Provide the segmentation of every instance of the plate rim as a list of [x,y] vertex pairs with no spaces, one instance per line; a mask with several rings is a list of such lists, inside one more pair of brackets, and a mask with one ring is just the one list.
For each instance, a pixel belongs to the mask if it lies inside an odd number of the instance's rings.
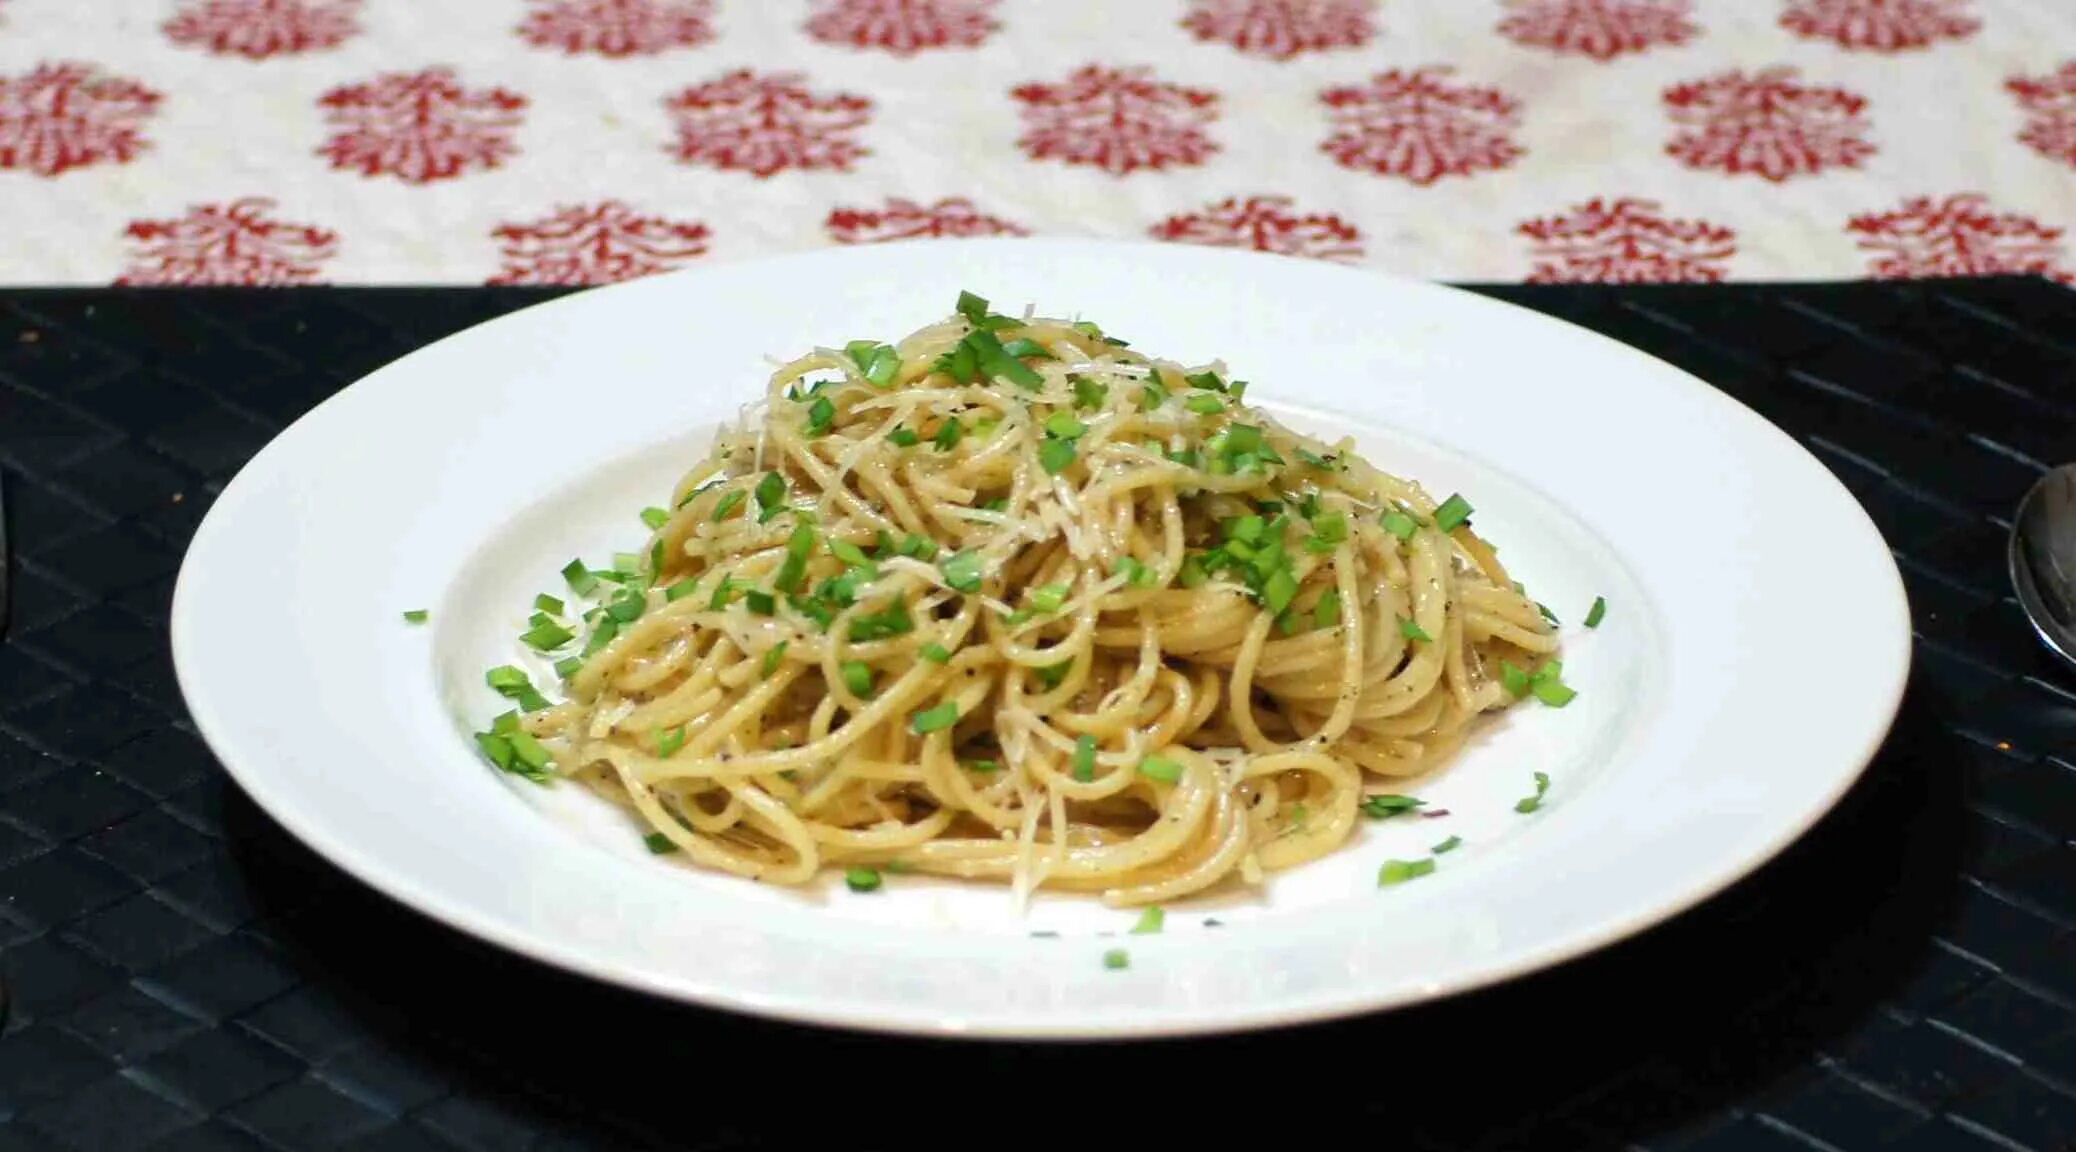
[[[582,942],[547,941],[428,890],[417,877],[383,866],[378,853],[357,848],[350,837],[335,836],[268,787],[267,774],[241,761],[228,717],[199,703],[209,692],[199,673],[194,609],[200,557],[237,509],[233,498],[281,454],[292,433],[320,425],[366,381],[444,346],[501,326],[531,324],[601,295],[661,290],[657,281],[696,282],[724,268],[813,263],[843,249],[818,248],[693,266],[627,282],[581,288],[478,321],[423,343],[364,372],[289,422],[240,467],[205,514],[183,554],[172,598],[169,629],[177,685],[198,733],[233,782],[290,835],[375,892],[439,924],[535,962],[614,986],[713,1010],[815,1027],[943,1039],[1074,1041],[1139,1040],[1234,1033],[1369,1016],[1457,998],[1573,962],[1685,916],[1773,862],[1826,818],[1863,777],[1895,728],[1907,691],[1914,647],[1908,591],[1890,548],[1864,505],[1814,453],[1760,413],[1693,372],[1604,333],[1466,285],[1420,279],[1374,268],[1345,268],[1414,293],[1455,297],[1524,325],[1541,326],[1569,341],[1597,344],[1604,355],[1634,360],[1638,370],[1679,385],[1805,462],[1815,482],[1840,501],[1882,557],[1883,588],[1866,590],[1890,603],[1897,648],[1885,674],[1872,722],[1849,763],[1839,764],[1830,786],[1789,818],[1773,822],[1771,835],[1736,857],[1719,856],[1703,870],[1705,878],[1654,900],[1633,902],[1624,914],[1491,960],[1458,966],[1447,980],[1416,994],[1374,995],[1352,986],[1330,999],[1302,1006],[1271,1000],[1120,1027],[1049,1026],[1042,1014],[1025,1013],[1016,1024],[948,1024],[923,1012],[863,1011],[769,997],[730,995],[725,979],[679,976],[673,983],[587,955]],[[873,249],[1073,250],[1123,256],[1172,252],[1177,246],[1146,241],[1063,238],[906,239]],[[1285,255],[1232,252],[1239,259],[1311,263]]]

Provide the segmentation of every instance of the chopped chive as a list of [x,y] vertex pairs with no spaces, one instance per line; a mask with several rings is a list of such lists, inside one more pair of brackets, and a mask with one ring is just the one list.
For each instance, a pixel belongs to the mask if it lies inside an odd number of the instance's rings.
[[1467,522],[1474,509],[1460,494],[1452,494],[1435,512],[1434,521],[1437,528],[1444,533],[1451,533],[1459,526]]
[[595,628],[582,651],[582,656],[587,658],[606,647],[618,634],[619,622],[607,616]]
[[1154,586],[1157,580],[1157,574],[1149,567],[1134,557],[1127,555],[1120,560],[1117,571],[1125,576],[1129,586],[1144,588]]
[[1340,512],[1317,513],[1312,519],[1315,536],[1329,544],[1338,544],[1346,540],[1348,533],[1348,523],[1346,515]]
[[1207,370],[1203,372],[1184,376],[1185,382],[1197,389],[1218,392],[1225,391],[1225,384],[1215,372]]
[[723,579],[714,591],[709,600],[708,605],[708,611],[717,611],[724,610],[734,597],[738,587],[732,579]]
[[1048,474],[1057,475],[1065,470],[1073,463],[1077,453],[1076,442],[1068,439],[1048,439],[1040,446],[1039,455],[1041,466]]
[[766,522],[783,509],[788,486],[783,476],[777,470],[766,473],[756,486],[754,493],[760,511],[759,522]]
[[699,581],[697,577],[680,581],[668,587],[665,591],[665,598],[667,603],[673,603],[692,595],[696,592]]
[[873,687],[874,674],[870,666],[862,662],[854,661],[845,661],[840,666],[840,673],[846,688],[852,695],[862,698],[870,695]]
[[1254,453],[1259,451],[1265,444],[1260,427],[1235,423],[1225,429],[1226,440],[1225,447],[1230,454]]
[[943,422],[933,437],[933,443],[939,451],[949,451],[958,445],[963,435],[963,425],[958,417],[953,416]]
[[1426,802],[1414,797],[1396,794],[1376,794],[1365,797],[1359,806],[1366,816],[1375,819],[1386,819],[1425,806]]
[[898,426],[886,435],[886,439],[899,447],[912,447],[919,443],[920,439],[918,433],[904,426]]
[[1537,602],[1536,605],[1540,613],[1551,626],[1555,627],[1561,627],[1561,622],[1554,612],[1541,602]]
[[881,873],[875,869],[862,867],[852,867],[845,870],[845,883],[851,891],[861,893],[871,892],[881,887],[882,881]]
[[1185,400],[1185,407],[1191,412],[1204,415],[1212,415],[1224,411],[1225,404],[1218,396],[1207,393],[1194,393]]
[[983,581],[982,563],[978,554],[969,549],[952,554],[939,567],[948,584],[956,590],[965,593],[979,592]]
[[588,568],[580,558],[570,561],[560,572],[576,595],[587,595],[597,587],[598,579]]
[[804,561],[810,557],[814,548],[816,536],[810,524],[803,522],[797,524],[788,536],[786,550],[789,558]]
[[1069,439],[1080,437],[1087,432],[1087,425],[1075,417],[1072,413],[1063,410],[1054,412],[1046,421],[1044,427],[1048,434],[1055,437]]
[[1140,916],[1129,932],[1134,935],[1150,935],[1162,933],[1164,925],[1164,910],[1157,904],[1143,910]]
[[830,537],[827,541],[827,546],[832,555],[850,567],[872,569],[874,565],[858,546],[846,540]]
[[575,633],[551,620],[542,619],[521,636],[522,641],[535,650],[545,652],[561,647],[575,638]]
[[1182,765],[1173,760],[1157,756],[1149,756],[1142,760],[1138,767],[1138,772],[1145,777],[1159,782],[1171,784],[1179,782],[1183,771]]
[[1107,386],[1081,376],[1074,376],[1073,381],[1076,408],[1095,409],[1106,405],[1109,391]]
[[1399,509],[1393,509],[1385,514],[1381,522],[1385,530],[1401,541],[1410,540],[1417,532],[1418,524],[1411,516]]
[[1148,379],[1143,385],[1139,395],[1138,406],[1142,411],[1153,411],[1164,405],[1169,397],[1168,391],[1154,379]]
[[1041,612],[1052,613],[1060,610],[1071,592],[1070,586],[1063,584],[1051,584],[1033,591],[1031,599],[1032,606]]
[[946,700],[934,707],[917,713],[913,716],[911,726],[913,732],[918,735],[927,735],[953,726],[959,718],[958,706],[955,701]]
[[1435,872],[1436,862],[1431,857],[1411,861],[1394,859],[1386,861],[1378,873],[1378,886],[1390,886]]
[[570,656],[557,661],[554,665],[554,670],[559,677],[564,680],[570,679],[580,672],[584,662],[580,656]]
[[684,744],[687,736],[684,726],[680,726],[667,730],[658,730],[656,734],[657,755],[661,758],[668,758],[675,754]]
[[864,376],[870,383],[879,388],[884,389],[890,386],[898,375],[902,362],[898,352],[891,347],[882,345],[876,349],[869,364],[864,367]]
[[827,396],[818,396],[811,405],[809,409],[806,433],[810,438],[817,438],[827,434],[833,424],[835,416],[835,407]]
[[915,625],[906,602],[897,600],[881,613],[855,618],[850,625],[849,636],[854,643],[862,643],[913,632]]
[[1260,542],[1266,529],[1266,522],[1261,515],[1248,515],[1226,521],[1221,525],[1224,538],[1229,541],[1236,540],[1252,545]]
[[934,540],[924,536],[911,534],[901,544],[898,550],[900,554],[926,563],[935,559],[939,551],[939,547]]
[[566,604],[562,600],[547,594],[541,594],[536,597],[534,604],[536,610],[557,616],[563,615],[567,612]]
[[1532,682],[1531,690],[1538,700],[1549,707],[1561,708],[1569,704],[1577,695],[1577,691],[1555,679]]
[[530,681],[525,672],[515,666],[504,665],[489,669],[486,673],[486,684],[500,694],[509,697],[514,695],[520,690],[530,686]]
[[1433,637],[1429,634],[1412,618],[1401,618],[1399,622],[1401,634],[1408,641],[1432,642]]
[[1066,677],[1073,667],[1074,662],[1071,658],[1051,665],[1037,668],[1033,670],[1042,687],[1049,691],[1057,687]]
[[1281,615],[1296,596],[1298,589],[1296,578],[1288,568],[1279,568],[1264,581],[1263,592],[1264,601],[1272,614]]
[[986,317],[991,306],[988,300],[963,289],[959,295],[956,306],[956,311],[970,321],[977,323]]
[[1501,682],[1504,689],[1510,696],[1517,699],[1527,694],[1531,683],[1528,673],[1510,661],[1502,661],[1500,668]]
[[982,759],[968,762],[964,765],[970,770],[978,773],[987,774],[999,771],[1000,763],[992,759]]
[[781,640],[778,644],[766,651],[761,660],[760,672],[762,678],[767,679],[774,674],[783,660],[789,641]]
[[948,663],[952,656],[951,651],[939,643],[932,642],[922,648],[920,654],[924,660],[941,665]]
[[1597,628],[1604,618],[1606,613],[1606,602],[1604,597],[1596,597],[1589,611],[1584,620],[1584,626],[1590,629]]
[[1339,469],[1339,462],[1337,456],[1331,453],[1323,456],[1311,452],[1300,447],[1296,452],[1300,460],[1312,467],[1326,471],[1334,471]]
[[1129,967],[1129,953],[1124,949],[1111,949],[1104,952],[1102,959],[1103,965],[1106,970],[1123,970]]
[[509,770],[514,762],[513,750],[508,740],[503,735],[491,732],[480,732],[473,735],[479,748],[494,765],[503,770]]
[[405,621],[415,624],[426,622],[429,618],[429,611],[421,608],[416,610],[407,610],[402,614]]
[[1083,734],[1077,738],[1071,761],[1072,774],[1076,780],[1084,782],[1092,781],[1094,777],[1096,746],[1095,738],[1089,734]]
[[1514,807],[1517,813],[1531,813],[1540,808],[1550,786],[1550,778],[1546,773],[1538,771],[1533,774],[1535,782],[1534,795],[1518,800]]
[[673,853],[679,850],[677,844],[664,833],[649,833],[644,838],[644,842],[649,852],[660,855]]
[[717,503],[710,517],[711,522],[717,523],[725,519],[745,501],[746,495],[743,490],[736,488],[725,492]]
[[508,710],[493,719],[490,731],[494,734],[502,736],[508,735],[519,728],[521,720],[519,712],[515,710]]
[[521,729],[515,729],[503,737],[511,743],[515,757],[520,763],[537,772],[544,771],[551,763],[549,753],[531,734]]
[[1192,555],[1185,558],[1178,575],[1178,582],[1186,588],[1199,587],[1208,582],[1209,574],[1201,557],[1196,555]]
[[670,514],[667,510],[652,506],[643,509],[640,514],[640,518],[645,525],[652,530],[660,528],[670,519]]
[[1313,623],[1316,628],[1327,628],[1337,625],[1340,621],[1340,597],[1338,588],[1329,588],[1317,601],[1313,610]]
[[992,512],[1006,512],[1009,503],[1007,497],[995,497],[984,502],[979,506],[981,510]]
[[1056,359],[1058,358],[1043,345],[1028,338],[1019,338],[1002,345],[1003,352],[1010,356],[1020,358]]
[[1452,851],[1462,844],[1462,837],[1453,835],[1443,841],[1436,844],[1431,848],[1431,852],[1437,855]]
[[643,615],[647,605],[646,595],[633,589],[624,589],[606,604],[606,613],[608,617],[622,624],[632,623]]
[[776,600],[772,594],[760,590],[752,589],[745,594],[745,603],[749,610],[755,614],[765,616],[773,616],[776,612]]

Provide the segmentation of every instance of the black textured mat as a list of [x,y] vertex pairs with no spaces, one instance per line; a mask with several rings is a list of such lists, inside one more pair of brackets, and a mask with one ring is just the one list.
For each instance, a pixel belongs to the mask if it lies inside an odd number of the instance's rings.
[[0,648],[0,963],[15,997],[0,1047],[0,1149],[919,1148],[1033,1139],[1160,1148],[1212,1140],[1429,1149],[2048,1150],[2076,1145],[2076,677],[2049,664],[2007,592],[2003,536],[2016,498],[2045,466],[2076,460],[2076,293],[2034,280],[1929,284],[1492,289],[1492,293],[1612,334],[1691,370],[1793,432],[1856,492],[1899,554],[1913,600],[1918,643],[1908,701],[1886,750],[1836,811],[1769,868],[1688,916],[1601,954],[1483,994],[1386,1016],[1277,1034],[1141,1046],[960,1046],[810,1031],[662,1004],[586,983],[476,944],[366,891],[288,837],[228,783],[192,730],[174,683],[165,631],[170,587],[185,544],[216,491],[278,428],[347,381],[427,340],[550,294],[527,290],[23,291],[0,293],[0,445],[17,556],[12,630]]

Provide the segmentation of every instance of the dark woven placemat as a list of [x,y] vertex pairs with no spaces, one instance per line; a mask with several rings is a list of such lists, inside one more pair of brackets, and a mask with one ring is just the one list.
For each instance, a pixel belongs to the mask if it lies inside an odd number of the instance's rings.
[[[1615,335],[1691,370],[1795,433],[1858,494],[1901,558],[1919,638],[1909,698],[1885,751],[1838,810],[1770,867],[1694,913],[1599,955],[1483,994],[1385,1016],[1282,1033],[1140,1046],[963,1046],[794,1029],[654,1002],[574,979],[474,943],[370,893],[291,840],[227,781],[189,725],[172,676],[166,631],[170,587],[184,546],[215,492],[279,427],[346,382],[424,341],[547,295],[520,290],[58,291],[0,293],[0,447],[18,556],[13,627],[0,649],[0,963],[16,998],[0,1046],[0,1149],[917,1147],[1014,1140],[1343,1142],[1432,1149],[2066,1149],[2076,1143],[2076,677],[2050,666],[2007,593],[2003,537],[2014,501],[2044,466],[2076,460],[2076,294],[2039,281],[1905,285],[1493,289],[1493,293]],[[1522,877],[1563,901],[1564,876]]]

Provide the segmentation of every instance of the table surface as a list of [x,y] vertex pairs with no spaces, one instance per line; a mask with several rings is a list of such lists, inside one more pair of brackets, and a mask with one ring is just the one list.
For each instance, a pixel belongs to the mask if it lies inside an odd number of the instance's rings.
[[348,381],[428,339],[553,294],[541,289],[88,290],[0,292],[0,451],[17,554],[14,624],[0,647],[0,964],[16,999],[0,1043],[0,1149],[457,1149],[968,1145],[1007,1124],[1134,1138],[1286,1140],[1343,1127],[1413,1149],[2050,1150],[2076,1146],[2076,675],[2053,667],[2009,599],[2002,559],[2010,506],[2047,463],[2076,460],[2076,291],[2016,279],[1942,283],[1777,286],[1505,287],[1484,290],[1606,332],[1688,368],[1790,431],[1852,488],[1896,550],[1912,597],[1917,644],[1909,695],[1887,747],[1836,811],[1772,865],[1691,914],[1592,957],[1476,995],[1370,1019],[1233,1038],[1125,1046],[957,1045],[808,1030],[656,1002],[558,973],[476,943],[372,893],[288,837],[231,784],[196,736],[176,690],[165,631],[170,588],[183,548],[216,491],[278,428]]
[[133,0],[0,0],[0,200],[17,223],[0,246],[0,284],[595,283],[697,262],[907,236],[1041,233],[1250,246],[1373,265],[1424,278],[1499,282],[1819,279],[2076,271],[2076,4],[2063,0],[1025,0]]

